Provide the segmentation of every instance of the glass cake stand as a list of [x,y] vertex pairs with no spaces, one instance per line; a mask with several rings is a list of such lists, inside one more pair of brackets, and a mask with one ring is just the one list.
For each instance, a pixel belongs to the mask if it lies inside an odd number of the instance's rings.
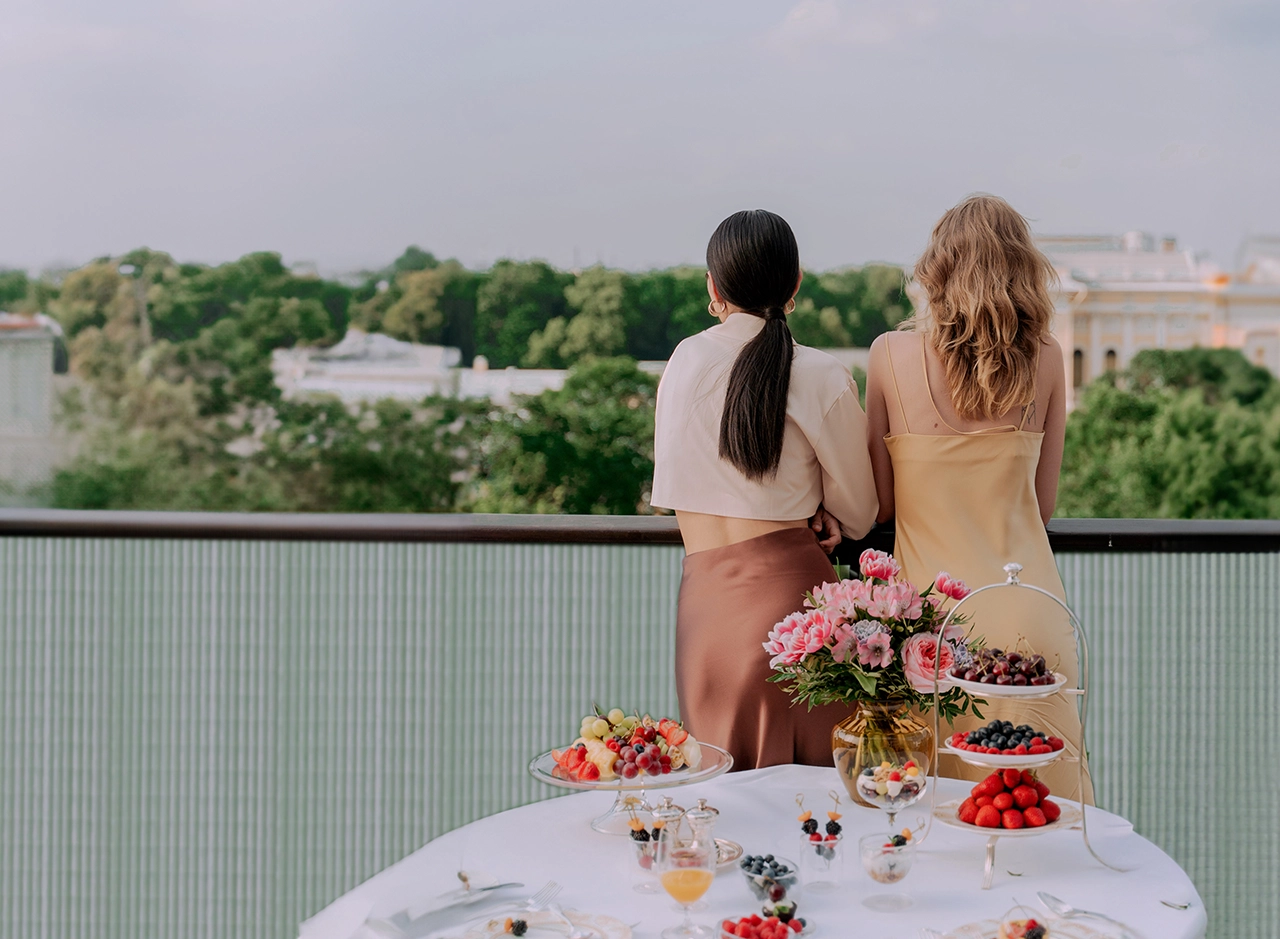
[[550,751],[541,754],[529,762],[528,771],[533,778],[548,785],[580,791],[611,791],[617,793],[617,797],[608,811],[591,821],[591,827],[597,831],[609,834],[630,834],[629,821],[633,814],[647,813],[652,810],[645,797],[647,791],[675,788],[713,779],[729,771],[733,765],[733,757],[724,749],[699,741],[702,757],[701,764],[697,770],[680,769],[660,776],[639,775],[633,779],[617,778],[606,781],[597,780],[591,781],[572,780],[557,774],[558,767]]

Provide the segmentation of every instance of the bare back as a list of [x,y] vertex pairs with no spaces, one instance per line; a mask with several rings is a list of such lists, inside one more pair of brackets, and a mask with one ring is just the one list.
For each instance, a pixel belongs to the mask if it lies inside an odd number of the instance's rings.
[[990,420],[971,420],[960,417],[952,405],[943,366],[921,333],[895,332],[882,335],[873,343],[869,366],[867,394],[868,439],[880,506],[878,522],[894,517],[893,467],[884,438],[898,435],[955,436],[1021,431],[1044,434],[1036,476],[1036,494],[1042,520],[1047,523],[1054,510],[1065,430],[1065,379],[1059,345],[1051,336],[1045,341],[1039,363],[1036,397],[1031,405]]

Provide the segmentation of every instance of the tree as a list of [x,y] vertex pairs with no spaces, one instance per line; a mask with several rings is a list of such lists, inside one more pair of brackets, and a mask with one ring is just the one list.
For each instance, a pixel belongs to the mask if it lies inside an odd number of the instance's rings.
[[25,271],[19,270],[0,269],[0,311],[10,311],[16,308],[18,304],[26,298],[29,290],[29,279]]
[[653,413],[657,381],[638,369],[631,358],[586,359],[572,369],[563,388],[523,399],[516,410],[500,416],[485,447],[484,465],[473,485],[469,501],[473,511],[633,514],[646,508],[653,469]]
[[572,281],[572,276],[557,271],[542,261],[520,262],[501,260],[494,265],[478,288],[476,298],[475,353],[485,355],[492,366],[501,367],[520,364],[527,350],[530,337],[557,317],[567,317],[569,309],[564,290]]
[[609,356],[621,351],[626,341],[625,317],[624,312],[628,298],[629,279],[626,274],[597,266],[580,273],[574,281],[565,287],[565,298],[574,314],[571,318],[557,317],[550,320],[544,329],[533,333],[529,338],[528,351],[523,358],[523,364],[534,367],[563,368],[588,355]]
[[1236,350],[1194,350],[1141,353],[1128,373],[1101,377],[1089,386],[1068,422],[1058,512],[1065,517],[1280,518],[1280,389],[1268,373],[1258,374]]

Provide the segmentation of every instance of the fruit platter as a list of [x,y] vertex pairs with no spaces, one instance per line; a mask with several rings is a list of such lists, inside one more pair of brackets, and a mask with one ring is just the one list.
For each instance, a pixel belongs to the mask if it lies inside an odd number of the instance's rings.
[[960,731],[947,738],[943,751],[955,755],[964,761],[975,765],[999,767],[1028,767],[1045,765],[1066,754],[1064,740],[1026,724],[1015,726],[1009,721],[992,720],[989,724],[971,731]]
[[610,811],[591,822],[595,830],[615,834],[629,834],[631,821],[637,813],[650,811],[642,792],[685,785],[714,778],[731,769],[734,758],[723,749],[697,741],[678,721],[635,713],[628,715],[618,707],[605,712],[596,708],[582,719],[577,736],[570,745],[541,754],[528,763],[528,771],[535,779],[548,784],[570,789],[614,791],[619,795]]
[[967,664],[957,664],[946,672],[950,684],[978,697],[987,698],[994,696],[1041,697],[1057,693],[1067,682],[1067,676],[1048,668],[1044,656],[1028,651],[1006,651],[996,648],[978,650]]
[[1003,837],[1017,836],[1024,837],[1067,828],[1079,823],[1082,813],[1073,803],[1050,800],[1050,789],[1029,769],[1007,768],[992,773],[973,787],[969,798],[942,803],[934,808],[935,817],[952,827]]

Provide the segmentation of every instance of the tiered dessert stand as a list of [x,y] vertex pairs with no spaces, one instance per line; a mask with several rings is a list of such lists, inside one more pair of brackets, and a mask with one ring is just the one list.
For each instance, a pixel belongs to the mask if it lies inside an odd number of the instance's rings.
[[[1089,662],[1087,641],[1080,620],[1064,601],[1049,591],[1020,581],[1021,564],[1005,564],[1006,581],[975,589],[951,608],[939,631],[943,635],[964,604],[979,594],[998,589],[1028,590],[1047,597],[1067,613],[1079,652],[1077,688],[1067,688],[1065,678],[1059,675],[1052,686],[1023,686],[980,684],[943,677],[941,673],[941,641],[936,647],[933,722],[935,745],[940,753],[949,753],[972,765],[994,770],[1014,767],[1024,769],[1047,765],[1059,759],[1075,759],[1078,765],[1079,791],[1083,795],[1087,764],[1085,737],[1088,697]],[[1067,757],[1065,748],[1048,754],[1007,755],[983,754],[951,747],[949,737],[944,748],[940,734],[940,698],[942,680],[985,699],[1013,700],[1031,698],[1046,698],[1056,694],[1075,696],[1079,702],[1080,729],[1077,743],[1078,757]],[[1113,870],[1124,871],[1101,857],[1090,843],[1087,827],[1087,812],[1083,803],[1075,805],[1063,800],[1061,817],[1055,822],[1038,828],[989,829],[982,887],[990,890],[994,878],[996,844],[1001,837],[1031,837],[1078,826],[1087,849],[1098,862]],[[932,770],[930,827],[935,818],[948,826],[979,833],[988,831],[959,821],[956,816],[959,802],[936,803],[939,758],[934,757]]]

